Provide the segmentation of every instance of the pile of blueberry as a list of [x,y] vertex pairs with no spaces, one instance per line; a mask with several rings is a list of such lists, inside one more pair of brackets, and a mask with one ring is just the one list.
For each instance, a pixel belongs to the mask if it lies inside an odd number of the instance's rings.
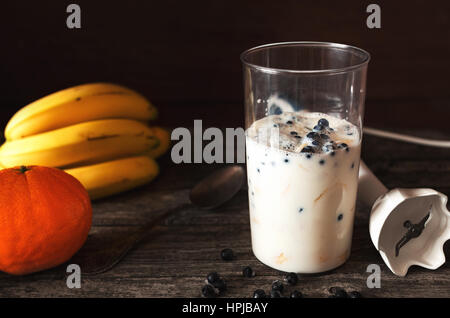
[[362,298],[362,294],[357,291],[351,291],[347,293],[343,288],[339,287],[331,287],[329,290],[330,294],[329,298]]
[[[207,284],[202,287],[202,296],[207,298],[216,297],[220,295],[226,291],[227,287],[226,283],[220,276],[217,272],[212,272],[207,275],[205,283]],[[234,253],[232,249],[226,248],[221,251],[221,259],[225,261],[230,261],[234,259]]]
[[311,158],[311,154],[321,152],[328,153],[332,156],[336,155],[335,154],[335,150],[339,148],[344,149],[348,152],[349,150],[348,145],[344,143],[336,144],[336,142],[330,139],[329,133],[334,129],[329,127],[329,123],[327,119],[321,118],[318,122],[313,128],[311,132],[306,135],[306,140],[309,144],[300,151],[306,153],[308,158]]
[[[220,296],[228,289],[226,283],[217,272],[212,272],[207,275],[205,282],[206,283],[202,288],[201,292],[203,297],[207,297],[208,298]],[[296,290],[291,291],[287,297],[282,294],[286,291],[285,286],[282,281],[277,280],[272,283],[270,291],[267,293],[262,289],[255,290],[253,294],[253,298],[303,298],[303,295],[300,291]],[[329,298],[361,298],[362,296],[358,291],[352,291],[348,293],[342,288],[338,287],[331,287],[329,290],[330,294]],[[283,281],[290,287],[297,285],[299,279],[297,274],[292,272],[285,275]],[[221,258],[225,261],[230,261],[235,258],[232,250],[228,248],[221,251]],[[242,275],[247,278],[255,277],[255,271],[249,266],[243,267]]]
[[217,272],[212,272],[207,275],[206,280],[206,285],[203,286],[202,290],[202,294],[203,296],[208,298],[215,297],[223,293],[227,288],[225,281],[223,280]]
[[[267,295],[264,290],[260,289],[255,290],[253,294],[253,298],[303,298],[303,294],[299,291],[295,290],[291,292],[289,297],[283,297],[283,293],[285,290],[284,285],[281,281],[277,280],[272,283],[270,292]],[[298,281],[298,277],[296,273],[288,273],[284,278],[284,280],[288,285],[292,286],[296,285]]]

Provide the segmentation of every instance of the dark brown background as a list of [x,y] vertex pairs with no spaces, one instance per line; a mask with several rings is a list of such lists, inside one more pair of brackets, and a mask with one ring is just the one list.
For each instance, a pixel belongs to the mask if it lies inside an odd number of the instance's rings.
[[[382,28],[378,30],[366,28],[366,6],[373,1],[293,1],[254,0],[250,1],[81,1],[17,1],[2,5],[1,30],[2,34],[1,65],[0,122],[3,126],[11,115],[20,107],[46,94],[69,86],[92,81],[107,81],[120,83],[141,91],[160,108],[162,124],[192,126],[192,119],[203,118],[206,125],[233,126],[243,125],[242,88],[241,69],[239,54],[249,47],[271,42],[299,40],[331,41],[354,45],[365,49],[373,55],[369,67],[366,124],[378,127],[421,129],[430,128],[448,132],[450,115],[450,2],[445,0],[433,1],[376,1],[382,8]],[[66,26],[66,6],[72,2],[80,3],[82,14],[82,29],[69,30]]]

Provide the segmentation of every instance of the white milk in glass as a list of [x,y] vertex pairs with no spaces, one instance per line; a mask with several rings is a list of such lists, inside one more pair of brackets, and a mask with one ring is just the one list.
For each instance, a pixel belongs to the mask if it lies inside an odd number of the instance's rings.
[[350,254],[354,218],[360,155],[360,134],[357,127],[345,120],[336,118],[322,113],[308,112],[289,112],[279,115],[271,115],[256,121],[246,130],[247,173],[248,177],[250,220],[253,252],[259,260],[269,266],[282,271],[302,273],[314,273],[330,270],[344,263]]

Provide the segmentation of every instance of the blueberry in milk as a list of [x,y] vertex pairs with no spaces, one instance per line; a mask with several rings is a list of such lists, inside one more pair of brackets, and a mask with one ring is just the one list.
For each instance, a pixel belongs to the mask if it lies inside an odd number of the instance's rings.
[[301,151],[301,152],[314,153],[315,151],[313,147],[309,146],[306,146],[302,148]]
[[[250,159],[247,162],[247,175],[252,181],[250,213],[250,220],[253,252],[258,259],[270,267],[286,272],[303,273],[312,273],[330,270],[345,262],[350,252],[357,187],[360,147],[360,130],[348,121],[320,113],[302,111],[268,116],[254,122],[246,131],[246,149]],[[258,172],[262,158],[270,163]]]
[[319,136],[320,135],[315,132],[309,132],[307,135],[308,138],[313,139],[317,139]]
[[314,125],[313,131],[318,132],[323,130],[325,128],[321,125],[316,125],[315,127]]
[[322,126],[327,127],[329,126],[329,123],[327,119],[323,118],[321,118],[318,122],[318,124]]

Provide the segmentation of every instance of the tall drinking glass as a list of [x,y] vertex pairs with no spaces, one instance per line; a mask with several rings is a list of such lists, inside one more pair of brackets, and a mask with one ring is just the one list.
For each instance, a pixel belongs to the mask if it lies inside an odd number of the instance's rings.
[[315,273],[330,270],[344,263],[350,255],[357,188],[366,82],[367,67],[370,57],[366,51],[349,45],[315,42],[290,42],[265,45],[246,50],[240,57],[243,63],[245,98],[247,170],[249,195],[249,209],[253,252],[260,261],[269,266],[282,271],[302,273]]

